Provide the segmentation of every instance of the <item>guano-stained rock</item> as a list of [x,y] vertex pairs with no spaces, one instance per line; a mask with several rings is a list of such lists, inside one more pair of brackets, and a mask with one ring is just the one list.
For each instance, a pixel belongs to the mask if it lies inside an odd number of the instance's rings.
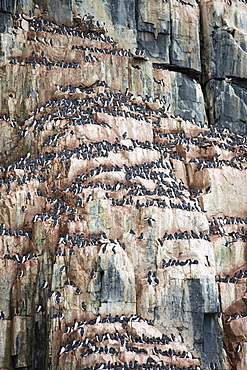
[[247,238],[246,199],[246,138],[242,135],[246,134],[246,40],[245,3],[239,0],[223,3],[217,0],[194,2],[176,1],[93,1],[39,1],[36,7],[29,0],[0,3],[0,182],[0,369],[81,369],[86,370],[111,369],[199,370],[203,369],[244,370],[247,362],[246,337],[246,244]]

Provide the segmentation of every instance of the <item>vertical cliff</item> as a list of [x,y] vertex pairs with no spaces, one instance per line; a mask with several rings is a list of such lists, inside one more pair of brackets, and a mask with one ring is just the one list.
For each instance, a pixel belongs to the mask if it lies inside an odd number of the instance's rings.
[[8,2],[3,0],[0,4],[0,268],[0,369],[82,369],[233,370],[243,370],[247,364],[246,322],[246,243],[247,239],[246,196],[246,20],[246,4],[242,1],[144,1],[36,1],[25,0]]

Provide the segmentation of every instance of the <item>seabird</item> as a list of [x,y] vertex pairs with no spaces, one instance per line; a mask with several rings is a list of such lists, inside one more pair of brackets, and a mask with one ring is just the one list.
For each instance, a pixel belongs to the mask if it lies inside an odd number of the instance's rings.
[[228,247],[235,242],[237,241],[235,240],[233,241],[226,241],[224,244],[225,247]]
[[107,248],[107,245],[109,244],[105,243],[102,245],[102,253],[105,253]]
[[38,305],[36,308],[36,312],[39,313],[37,312],[41,312],[42,308],[42,305]]
[[152,222],[156,222],[156,220],[151,217],[145,217],[144,220],[147,220],[150,227],[152,227],[153,226]]
[[239,342],[236,347],[236,349],[235,349],[237,353],[241,351],[242,349],[240,342]]
[[48,282],[44,280],[43,284],[42,289],[44,289],[48,286]]
[[143,233],[141,233],[139,237],[137,239],[141,240],[145,237],[143,237]]
[[58,355],[62,355],[65,351],[66,350],[65,347],[61,347],[60,351],[59,351]]
[[101,322],[101,316],[99,313],[96,318],[96,321],[94,322],[99,323]]
[[205,266],[211,266],[209,260],[208,256],[206,254],[205,258],[206,256],[206,261],[207,265]]
[[19,269],[18,276],[19,278],[20,276],[20,278],[24,276],[24,273],[22,269]]
[[88,202],[92,201],[92,194],[91,194],[87,197],[86,202]]
[[90,278],[93,279],[96,275],[94,269],[92,269],[92,271],[90,273]]
[[65,272],[66,268],[64,264],[61,268],[60,266],[60,271],[61,273]]

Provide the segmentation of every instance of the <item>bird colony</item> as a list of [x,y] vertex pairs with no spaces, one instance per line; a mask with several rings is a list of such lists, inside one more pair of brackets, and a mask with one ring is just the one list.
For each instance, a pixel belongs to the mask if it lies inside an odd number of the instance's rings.
[[[246,204],[246,139],[227,130],[207,126],[206,122],[187,121],[173,114],[163,92],[168,84],[166,67],[150,62],[142,50],[125,50],[109,36],[99,23],[95,25],[88,14],[84,17],[80,26],[63,26],[41,18],[18,15],[12,28],[14,43],[12,51],[2,68],[5,72],[7,101],[1,112],[0,199],[0,369],[38,369],[123,370],[136,369],[163,370],[244,369],[247,363],[246,329],[247,325],[246,288],[247,277],[246,252],[247,231]],[[147,62],[152,70],[155,96],[132,92],[131,86],[125,88],[116,80],[136,78],[131,83],[141,86],[140,71]],[[30,84],[37,83],[36,90],[25,91]],[[22,92],[21,104],[13,87]]]

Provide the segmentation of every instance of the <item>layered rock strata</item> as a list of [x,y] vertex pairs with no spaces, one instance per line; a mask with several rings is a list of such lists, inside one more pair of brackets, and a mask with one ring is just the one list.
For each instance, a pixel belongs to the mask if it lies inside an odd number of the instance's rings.
[[[241,135],[246,135],[246,106],[247,102],[246,91],[246,5],[245,0],[216,1],[185,1],[181,0],[155,1],[138,0],[134,1],[118,1],[112,0],[108,2],[97,0],[92,3],[84,0],[76,1],[72,0],[56,2],[48,0],[42,0],[36,1],[40,8],[35,8],[32,0],[13,0],[9,2],[3,0],[0,4],[1,26],[0,32],[7,32],[13,23],[11,15],[22,13],[67,25],[82,25],[83,14],[91,13],[94,17],[87,21],[86,28],[93,29],[96,20],[126,49],[134,50],[136,46],[145,51],[145,55],[153,61],[161,63],[164,69],[175,71],[176,84],[181,89],[175,102],[174,112],[186,119],[195,117],[188,117],[188,111],[192,110],[198,118],[202,115],[206,108],[207,118],[210,124],[217,124]],[[10,36],[7,50],[5,37],[0,41],[2,57],[8,50],[13,48],[13,43]],[[205,102],[201,101],[199,105],[195,93],[198,88],[196,81],[201,83]],[[148,75],[152,78],[149,67]],[[17,19],[16,23],[23,23]]]
[[[0,248],[1,252],[0,317],[0,367],[4,369],[111,369],[243,369],[247,360],[245,331],[246,309],[246,271],[245,252],[247,236],[246,217],[246,138],[223,129],[207,126],[201,85],[196,80],[201,67],[196,60],[185,61],[189,54],[178,55],[173,51],[165,62],[158,56],[135,52],[103,32],[100,27],[94,29],[64,26],[44,20],[44,13],[40,19],[24,16],[17,17],[12,33],[1,34],[2,45],[6,46],[1,58],[1,108]],[[157,31],[157,8],[150,3],[139,8],[145,25],[151,17]],[[186,5],[194,10],[188,14],[195,22],[198,17],[198,4]],[[180,45],[184,43],[173,26],[173,38]],[[182,11],[184,5],[177,1],[171,12]],[[168,63],[177,65],[180,69],[166,68]]]

